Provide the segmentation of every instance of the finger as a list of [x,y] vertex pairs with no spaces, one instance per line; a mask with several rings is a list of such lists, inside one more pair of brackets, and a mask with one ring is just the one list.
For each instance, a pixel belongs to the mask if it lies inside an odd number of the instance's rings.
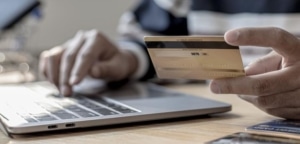
[[248,95],[238,95],[240,98],[250,103],[254,104],[255,100],[255,98],[256,100],[258,96]]
[[299,120],[300,118],[300,108],[277,108],[273,109],[270,109],[264,110],[268,113],[272,115],[288,119],[295,120]]
[[54,48],[50,50],[49,49],[49,54],[46,62],[47,68],[47,72],[48,80],[57,86],[58,86],[59,82],[59,71],[60,63],[62,52],[63,51],[61,47],[56,47]]
[[300,50],[299,48],[298,50],[299,45],[299,41],[296,37],[289,33],[281,29],[273,27],[269,27],[265,28],[242,28],[229,31],[225,33],[225,38],[226,42],[232,45],[238,45],[236,46],[247,45],[257,46],[268,47],[272,47],[274,50],[285,58],[292,61],[299,60]]
[[258,107],[260,107],[266,109],[274,108],[278,108],[291,107],[289,108],[296,107],[300,107],[300,96],[299,98],[300,90],[298,89],[296,90],[278,94],[263,96],[243,96],[242,98],[252,103]]
[[104,50],[106,47],[106,52],[109,47],[110,46],[106,45],[107,41],[104,36],[93,30],[93,31],[88,32],[86,35],[86,40],[84,44],[78,53],[76,62],[75,63],[71,74],[70,83],[71,85],[77,84],[86,76],[92,65],[95,61],[102,57],[101,55],[106,55],[105,51]]
[[276,53],[274,51],[263,57],[248,65],[245,69],[246,75],[255,75],[265,73],[272,71],[274,71],[280,69],[281,63],[281,56]]
[[77,57],[78,52],[82,46],[84,42],[84,38],[82,30],[81,32],[80,30],[72,40],[71,40],[66,44],[65,45],[66,48],[64,53],[63,53],[61,62],[60,71],[59,84],[60,82],[60,91],[64,96],[68,96],[71,95],[72,89],[72,88],[69,83],[69,81],[72,69],[73,69],[73,66],[76,60],[76,55]]
[[296,89],[297,88],[299,84],[298,80],[299,76],[297,76],[298,71],[298,67],[289,67],[291,68],[286,68],[279,71],[274,71],[258,75],[246,76],[245,77],[227,78],[214,80],[212,81],[210,87],[213,93],[235,94],[254,95],[260,96],[275,94],[275,93],[279,93]]

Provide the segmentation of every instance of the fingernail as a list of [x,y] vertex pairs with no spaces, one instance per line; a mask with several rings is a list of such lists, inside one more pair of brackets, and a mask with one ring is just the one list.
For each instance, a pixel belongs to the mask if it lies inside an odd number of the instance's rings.
[[79,79],[77,76],[73,76],[70,78],[70,82],[69,80],[70,85],[74,85],[78,83]]
[[71,91],[69,87],[65,86],[61,86],[60,91],[63,96],[70,96],[71,95]]
[[235,30],[233,31],[229,31],[231,32],[226,33],[225,37],[226,41],[230,43],[234,43],[238,40],[240,33],[239,31]]
[[219,85],[215,82],[212,82],[211,87],[211,91],[216,94],[220,94],[221,92]]

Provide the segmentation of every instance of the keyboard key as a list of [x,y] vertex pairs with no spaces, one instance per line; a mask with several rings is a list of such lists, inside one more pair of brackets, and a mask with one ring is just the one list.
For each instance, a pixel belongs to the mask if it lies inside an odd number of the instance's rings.
[[132,113],[137,112],[126,107],[120,105],[116,105],[116,104],[111,103],[107,105],[109,107],[113,109],[122,113]]
[[49,105],[40,105],[42,108],[48,111],[54,111],[62,109],[60,108],[55,106]]
[[119,112],[124,113],[133,113],[137,112],[137,111],[130,109],[129,109],[125,107],[120,106],[118,107],[114,107],[113,109]]
[[51,111],[51,115],[52,114],[60,118],[61,119],[73,119],[78,118],[78,117],[64,110],[58,110],[54,111]]
[[74,105],[70,105],[68,106],[64,106],[64,108],[68,109],[68,110],[73,112],[81,116],[82,117],[91,117],[100,116],[92,112],[86,110],[78,106]]
[[53,114],[61,119],[74,119],[78,118],[78,117],[72,114],[66,112],[64,113],[53,113]]
[[94,111],[100,114],[105,115],[113,115],[118,114],[118,113],[105,108],[101,108],[99,109],[93,109]]
[[37,115],[33,117],[35,118],[39,121],[51,121],[58,120],[56,118],[49,115]]
[[84,112],[80,111],[82,112],[77,112],[75,113],[81,116],[82,117],[86,117],[84,118],[89,117],[93,117],[100,116],[96,114],[91,112],[86,111]]
[[62,114],[69,113],[67,111],[63,110],[57,110],[55,111],[50,112],[53,114]]
[[107,105],[108,104],[107,101],[106,101],[102,98],[98,97],[96,98],[92,98],[92,100],[93,100],[104,105]]
[[134,113],[138,111],[133,110],[123,106],[110,102],[107,101],[103,99],[99,99],[99,97],[96,101],[104,105],[117,111],[121,113]]
[[38,122],[38,121],[30,117],[22,117],[29,123]]
[[98,113],[102,115],[110,115],[119,114],[115,112],[101,106],[97,105],[85,100],[81,101],[79,101],[80,104],[92,110],[97,112]]
[[81,101],[77,101],[80,102],[78,103],[90,109],[98,109],[103,107],[98,105],[97,105],[85,100]]
[[66,106],[62,106],[65,108],[69,110],[78,109],[83,109],[76,105],[68,105]]

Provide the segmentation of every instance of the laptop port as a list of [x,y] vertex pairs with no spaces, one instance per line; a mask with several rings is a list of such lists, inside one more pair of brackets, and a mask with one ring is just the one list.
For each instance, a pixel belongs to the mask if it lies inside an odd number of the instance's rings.
[[53,129],[57,128],[57,125],[50,125],[49,124],[48,129]]
[[68,127],[75,127],[75,124],[73,123],[69,123],[64,126]]

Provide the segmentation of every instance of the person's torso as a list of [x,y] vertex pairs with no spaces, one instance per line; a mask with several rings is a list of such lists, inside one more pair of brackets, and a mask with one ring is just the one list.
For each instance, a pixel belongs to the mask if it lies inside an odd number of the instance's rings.
[[[245,27],[278,27],[286,30],[296,35],[300,35],[300,0],[144,0],[134,11],[137,21],[144,31],[148,32],[155,35],[221,35],[231,29]],[[241,47],[242,51],[243,59],[245,65],[254,60],[264,55],[271,50],[257,47]]]
[[[274,26],[282,28],[297,35],[300,34],[300,0],[146,0],[144,5],[137,10],[141,13],[139,19],[141,25],[144,29],[167,35],[180,35],[186,33],[191,35],[208,34],[222,34],[230,29],[244,27],[255,27]],[[186,26],[186,30],[181,29]]]

